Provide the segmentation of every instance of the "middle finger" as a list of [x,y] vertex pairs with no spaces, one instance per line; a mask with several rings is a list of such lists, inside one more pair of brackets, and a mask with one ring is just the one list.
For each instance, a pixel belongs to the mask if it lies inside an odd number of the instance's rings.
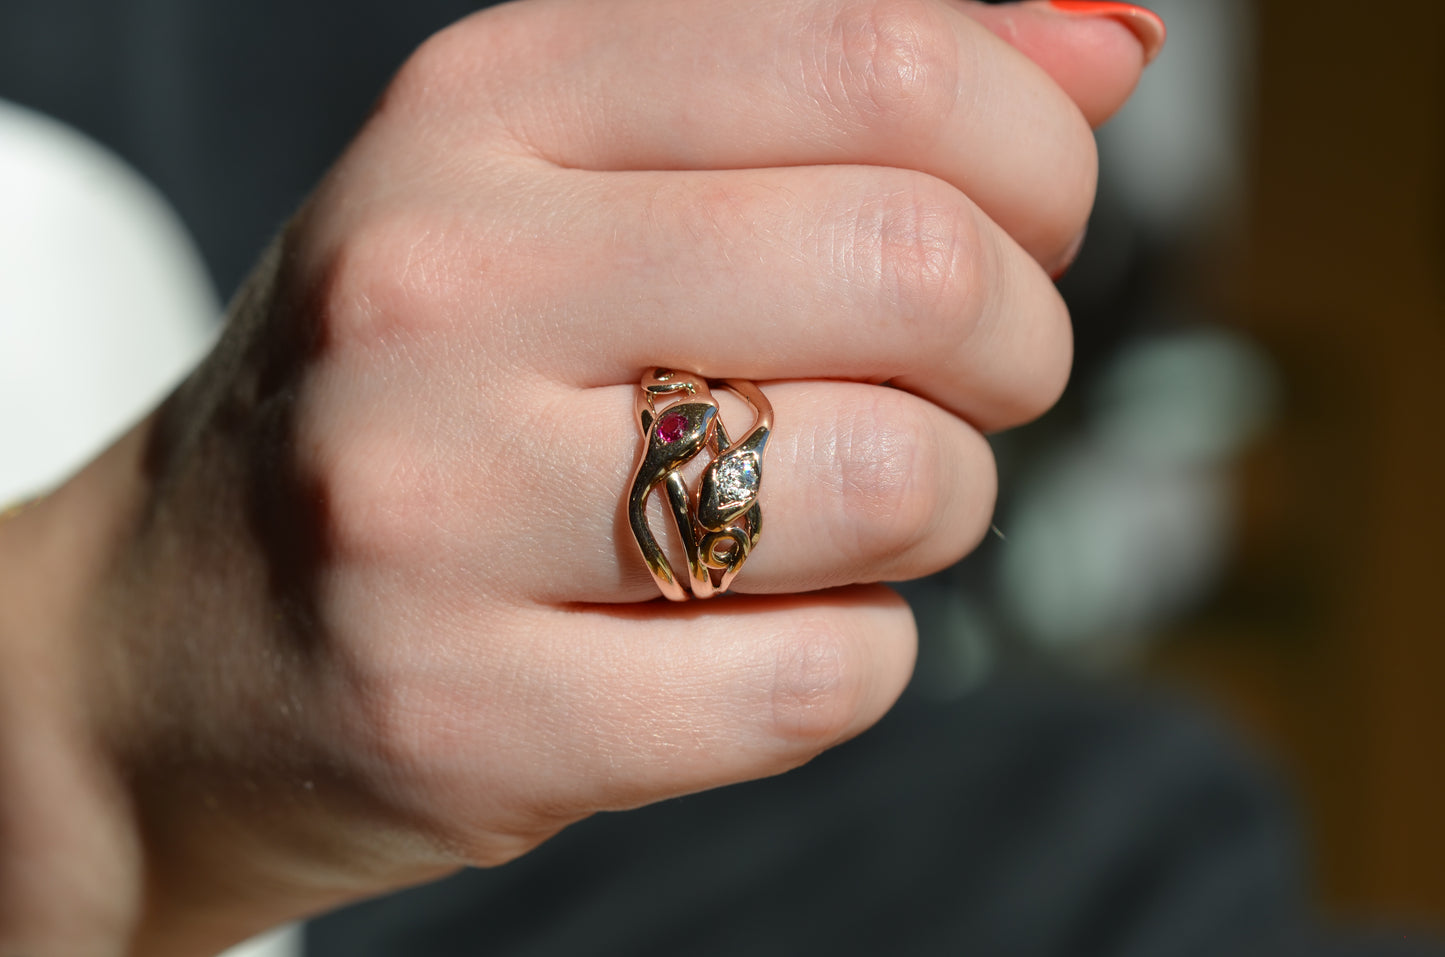
[[905,170],[839,166],[797,169],[658,173],[556,173],[583,182],[563,191],[581,213],[545,217],[547,232],[532,242],[511,240],[510,253],[521,257],[541,301],[528,301],[505,333],[536,367],[580,386],[633,382],[639,369],[664,365],[717,377],[885,379],[928,398],[987,431],[1018,425],[1050,407],[1067,380],[1073,347],[1066,305],[1039,265],[959,191],[933,177]]

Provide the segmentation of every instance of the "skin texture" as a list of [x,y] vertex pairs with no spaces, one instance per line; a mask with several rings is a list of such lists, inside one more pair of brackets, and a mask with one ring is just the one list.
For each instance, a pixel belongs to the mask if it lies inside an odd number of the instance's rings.
[[[473,16],[427,42],[404,67],[353,144],[257,267],[214,354],[165,405],[67,485],[0,529],[0,838],[0,953],[204,954],[286,919],[470,865],[499,865],[585,815],[785,771],[870,726],[900,694],[914,662],[915,627],[904,603],[876,581],[924,575],[958,560],[987,530],[996,478],[984,434],[1041,414],[1064,388],[1071,354],[1067,312],[1048,277],[1073,255],[1093,198],[1095,158],[1091,129],[1127,99],[1145,60],[1137,38],[1117,20],[1062,15],[1043,2],[1000,8],[920,0],[620,0],[607,4],[530,0]],[[759,380],[777,411],[762,500],[768,529],[728,599],[682,606],[656,601],[619,507],[636,456],[631,384],[653,364]],[[724,403],[723,417],[744,427],[748,414]]]

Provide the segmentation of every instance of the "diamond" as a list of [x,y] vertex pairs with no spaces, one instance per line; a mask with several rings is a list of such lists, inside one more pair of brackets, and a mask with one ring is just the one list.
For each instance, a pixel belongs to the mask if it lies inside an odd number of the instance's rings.
[[717,490],[719,498],[723,501],[740,503],[748,500],[756,494],[758,483],[758,462],[756,456],[750,453],[732,457],[728,457],[719,462],[716,470]]

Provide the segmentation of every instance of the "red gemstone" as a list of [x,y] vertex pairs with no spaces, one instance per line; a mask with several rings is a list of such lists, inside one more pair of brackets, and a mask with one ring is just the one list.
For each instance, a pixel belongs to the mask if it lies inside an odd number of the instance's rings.
[[671,444],[684,436],[688,430],[688,418],[683,412],[672,411],[663,415],[657,424],[657,436],[662,444]]

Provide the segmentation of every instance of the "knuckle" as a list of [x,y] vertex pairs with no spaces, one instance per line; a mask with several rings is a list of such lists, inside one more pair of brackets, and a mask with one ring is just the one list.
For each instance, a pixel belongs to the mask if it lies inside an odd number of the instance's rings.
[[872,402],[839,413],[825,458],[831,468],[826,480],[836,504],[835,547],[851,561],[872,567],[906,553],[926,539],[934,525],[941,487],[938,471],[938,448],[928,437],[933,432],[917,409],[900,394],[878,389],[879,394]]
[[[344,733],[357,754],[365,755],[364,770],[386,790],[391,814],[420,840],[451,856],[482,867],[504,863],[526,852],[565,825],[585,816],[585,810],[542,788],[523,775],[513,779],[514,790],[500,797],[485,825],[475,821],[475,764],[457,759],[475,745],[475,732],[461,716],[479,710],[475,671],[463,668],[396,668],[382,656],[353,656],[342,678],[348,683]],[[498,717],[490,725],[495,732],[506,720]]]
[[454,25],[430,36],[419,45],[397,71],[378,102],[376,110],[378,114],[397,113],[404,116],[429,113],[430,109],[449,99],[461,86],[471,63],[476,63],[477,54],[474,50],[469,57],[463,46],[460,26]]
[[885,195],[875,210],[863,210],[864,228],[873,231],[868,238],[876,252],[878,279],[885,304],[906,320],[955,313],[960,298],[966,295],[969,285],[966,280],[979,244],[971,218],[957,199],[937,195],[942,191],[921,186],[915,177],[913,184]]
[[567,35],[575,32],[572,19],[530,4],[497,4],[471,14],[425,39],[402,65],[379,99],[373,115],[392,119],[413,130],[426,129],[429,143],[451,141],[457,155],[474,160],[478,144],[490,144],[511,153],[519,150],[543,156],[529,134],[530,122],[547,115],[544,102],[518,100],[518,78],[534,68],[539,59],[556,59]]
[[322,275],[319,308],[323,334],[328,342],[365,347],[395,347],[400,341],[432,330],[444,313],[442,296],[457,268],[449,250],[456,247],[423,209],[417,209],[379,214],[351,229],[332,251]]
[[430,35],[408,57],[391,80],[378,104],[377,113],[400,111],[400,115],[411,119],[443,115],[457,122],[455,104],[460,102],[477,103],[475,94],[479,87],[488,86],[492,73],[505,73],[508,65],[520,52],[527,40],[526,32],[518,22],[520,18],[510,11],[500,10],[464,18]]
[[773,732],[781,739],[821,749],[847,736],[856,722],[866,696],[865,672],[855,640],[829,622],[801,622],[793,635],[779,648],[774,667],[771,706]]
[[812,14],[824,22],[800,35],[818,39],[809,49],[805,65],[814,98],[851,122],[891,129],[903,127],[928,133],[951,108],[957,96],[958,52],[954,35],[938,12],[921,0],[856,0],[840,8],[820,4]]
[[374,430],[363,428],[351,430],[346,441],[319,455],[319,498],[327,504],[326,549],[336,562],[392,563],[435,545],[429,532],[441,526],[438,519],[444,493],[432,470],[423,467],[404,440],[379,434]]
[[504,3],[464,18],[425,39],[398,69],[374,106],[372,118],[407,129],[414,141],[418,131],[425,131],[427,143],[449,142],[474,154],[477,143],[491,143],[508,147],[527,146],[508,125],[500,108],[516,85],[518,71],[535,60],[545,42],[545,20]]

